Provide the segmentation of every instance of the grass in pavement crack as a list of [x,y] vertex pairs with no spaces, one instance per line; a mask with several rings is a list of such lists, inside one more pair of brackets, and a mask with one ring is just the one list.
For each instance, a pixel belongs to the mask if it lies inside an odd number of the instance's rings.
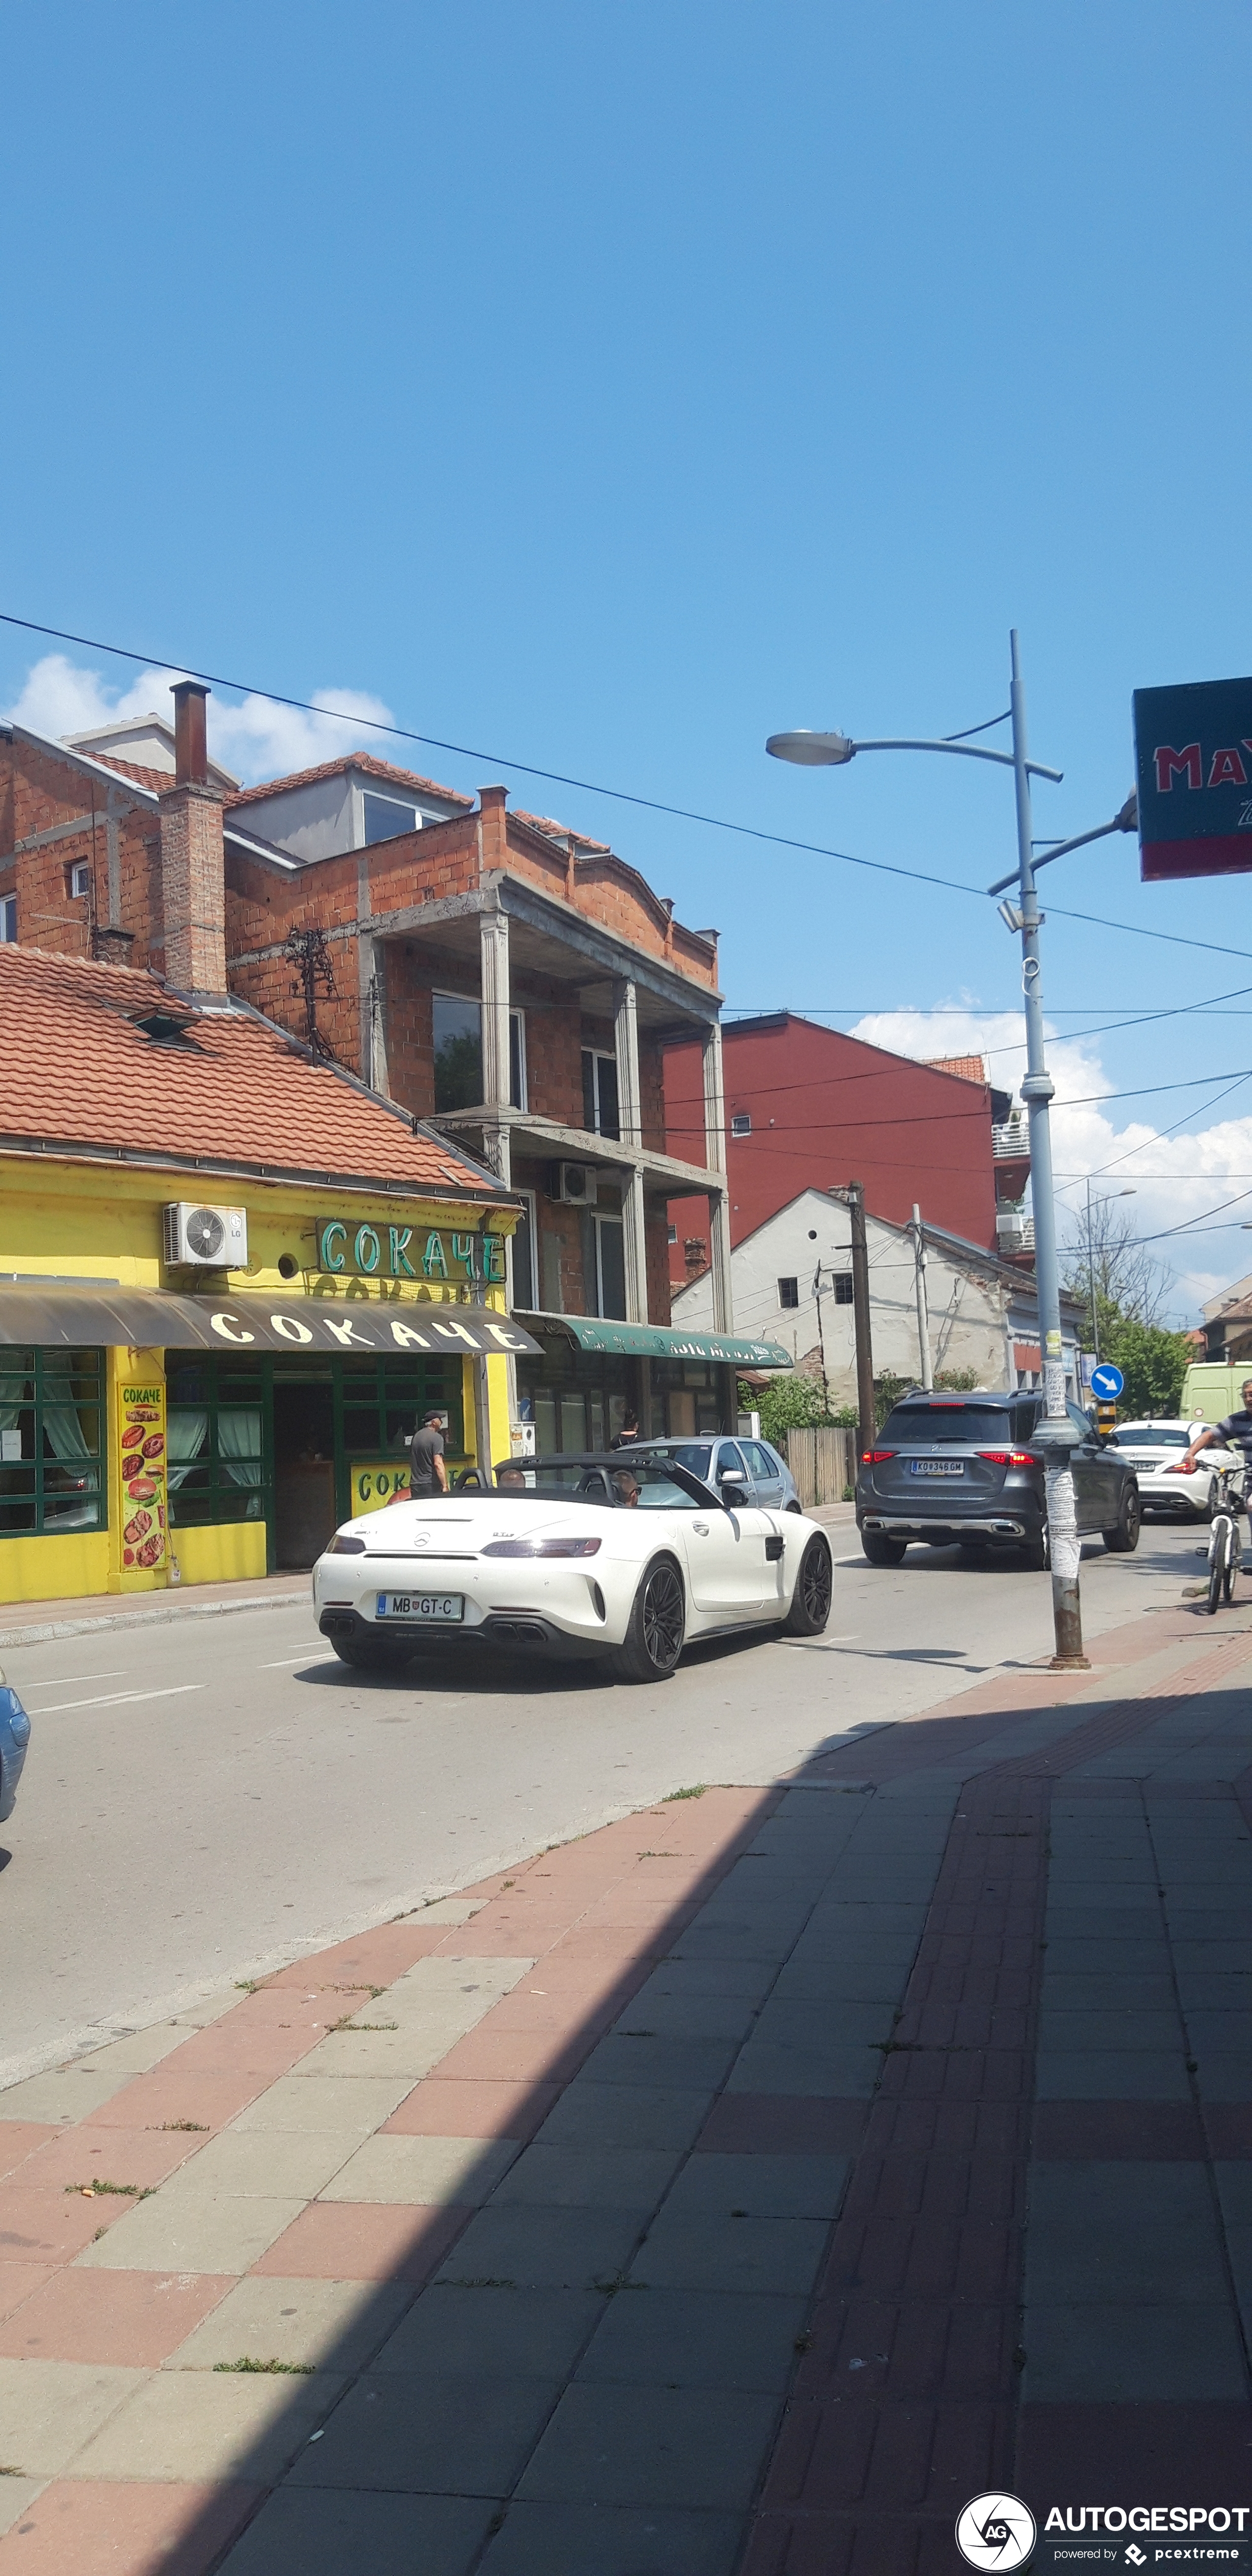
[[315,2365],[287,2362],[275,2357],[263,2359],[245,2355],[234,2361],[221,2361],[213,2366],[215,2373],[237,2373],[271,2375],[315,2375]]
[[329,2026],[332,2032],[350,2030],[355,2032],[374,2031],[396,2031],[399,2026],[397,2021],[365,2023],[360,2022],[350,2015],[345,2015]]
[[172,2132],[183,2133],[208,2133],[208,2125],[190,2120],[182,2119],[161,2124],[162,2133]]
[[674,1803],[702,1797],[707,1791],[708,1784],[697,1784],[668,1794],[661,1803]]

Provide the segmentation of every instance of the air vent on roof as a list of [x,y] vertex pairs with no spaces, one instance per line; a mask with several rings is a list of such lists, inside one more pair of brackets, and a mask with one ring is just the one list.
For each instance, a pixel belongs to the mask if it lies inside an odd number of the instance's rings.
[[187,1035],[193,1024],[190,1016],[181,1017],[158,1008],[133,1019],[132,1024],[153,1042],[165,1045],[185,1045],[188,1041]]

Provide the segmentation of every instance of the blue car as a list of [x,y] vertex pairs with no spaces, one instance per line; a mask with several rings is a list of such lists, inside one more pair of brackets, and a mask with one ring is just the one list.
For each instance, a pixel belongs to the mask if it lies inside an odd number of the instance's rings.
[[12,1815],[31,1732],[31,1722],[16,1692],[8,1687],[0,1670],[0,1824]]

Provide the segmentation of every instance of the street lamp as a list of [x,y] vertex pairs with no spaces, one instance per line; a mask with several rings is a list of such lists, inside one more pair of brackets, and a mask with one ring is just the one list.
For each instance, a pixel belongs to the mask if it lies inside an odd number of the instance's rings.
[[[1099,1329],[1095,1279],[1092,1216],[1091,1180],[1089,1175],[1086,1181],[1086,1223],[1093,1354],[1095,1361],[1099,1363]],[[1096,1205],[1109,1205],[1116,1199],[1123,1199],[1136,1194],[1135,1188],[1127,1187],[1115,1193],[1109,1193]]]
[[1013,769],[1015,789],[1018,859],[1016,871],[988,890],[994,896],[1016,883],[1019,904],[1002,908],[1009,927],[1021,936],[1028,1072],[1020,1088],[1028,1109],[1038,1304],[1044,1383],[1044,1413],[1034,1435],[1046,1463],[1055,1641],[1054,1669],[1087,1668],[1082,1646],[1079,1576],[1080,1547],[1077,1533],[1071,1453],[1080,1435],[1066,1411],[1049,1108],[1055,1089],[1045,1065],[1036,869],[1093,839],[1137,826],[1134,798],[1128,800],[1114,820],[1035,857],[1031,826],[1030,781],[1032,774],[1058,783],[1063,773],[1029,759],[1017,632],[1011,633],[1011,753],[960,739],[887,738],[859,741],[837,732],[800,731],[771,735],[765,747],[770,754],[802,766],[843,766],[866,750],[914,750],[977,758]]

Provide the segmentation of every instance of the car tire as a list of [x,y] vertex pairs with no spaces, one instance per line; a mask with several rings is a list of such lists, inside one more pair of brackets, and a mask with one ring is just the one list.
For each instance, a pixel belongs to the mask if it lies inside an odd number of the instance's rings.
[[400,1671],[411,1659],[413,1649],[402,1641],[392,1638],[376,1638],[365,1636],[335,1637],[330,1641],[338,1658],[353,1668],[382,1671]]
[[1140,1500],[1136,1490],[1131,1486],[1124,1494],[1116,1525],[1101,1532],[1105,1546],[1110,1552],[1123,1553],[1134,1552],[1138,1547],[1142,1518]]
[[1045,1518],[1034,1534],[1023,1543],[1021,1554],[1024,1562],[1030,1570],[1050,1572],[1050,1532]]
[[608,1670],[615,1680],[632,1683],[658,1682],[670,1678],[678,1663],[685,1638],[685,1603],[682,1576],[676,1561],[670,1556],[657,1556],[643,1572],[635,1597],[624,1642],[605,1657]]
[[816,1534],[806,1545],[798,1569],[790,1605],[782,1624],[784,1634],[809,1637],[821,1634],[827,1626],[833,1599],[833,1567],[829,1545],[824,1537]]
[[871,1565],[879,1567],[897,1567],[905,1557],[907,1542],[892,1538],[882,1533],[862,1529],[861,1538],[864,1555]]

